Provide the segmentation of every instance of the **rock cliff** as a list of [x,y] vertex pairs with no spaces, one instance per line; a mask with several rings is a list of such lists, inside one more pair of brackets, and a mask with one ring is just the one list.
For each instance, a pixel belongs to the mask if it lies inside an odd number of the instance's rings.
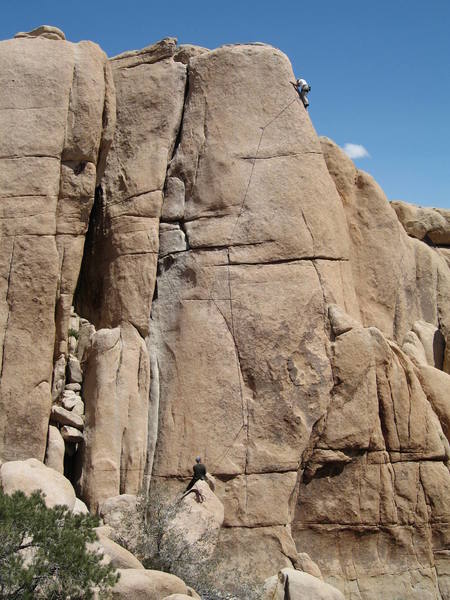
[[0,395],[0,457],[2,461],[36,458],[69,475],[79,495],[94,512],[109,498],[162,485],[174,490],[190,477],[193,458],[200,454],[216,480],[216,492],[226,508],[219,540],[223,571],[238,569],[262,580],[284,568],[301,567],[301,553],[308,552],[325,579],[350,599],[450,599],[449,495],[450,375],[450,213],[388,201],[380,187],[330,140],[319,138],[291,82],[295,80],[289,60],[280,51],[263,44],[225,46],[212,51],[194,46],[178,46],[173,38],[110,59],[92,42],[69,43],[56,28],[43,28],[0,44],[0,155],[1,259],[0,300],[1,372]]

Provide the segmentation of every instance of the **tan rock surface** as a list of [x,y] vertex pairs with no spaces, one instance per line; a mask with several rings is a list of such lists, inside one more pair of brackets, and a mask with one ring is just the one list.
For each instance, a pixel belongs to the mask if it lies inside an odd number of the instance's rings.
[[395,211],[401,224],[409,235],[416,238],[421,239],[427,238],[437,245],[450,245],[450,211],[445,209],[423,208],[400,201],[393,201],[391,204]]
[[48,507],[52,507],[56,505],[66,505],[71,511],[74,507],[76,498],[74,490],[70,482],[64,476],[53,469],[46,466],[38,460],[32,458],[24,461],[12,461],[3,463],[0,468],[0,485],[5,494],[11,494],[18,490],[23,491],[26,495],[30,495],[34,491],[41,490],[45,496],[45,502]]
[[450,442],[450,375],[432,367],[428,366],[420,366],[418,376],[424,391],[434,411],[438,417],[445,435]]
[[447,458],[446,441],[442,431],[445,421],[445,410],[437,416],[429,402],[432,394],[423,388],[412,363],[393,342],[388,343],[377,329],[355,329],[339,336],[334,344],[333,373],[337,382],[326,419],[317,432],[314,450],[305,466],[292,527],[297,548],[308,548],[308,553],[318,564],[325,579],[336,585],[349,597],[376,599],[380,597],[438,598],[438,582],[434,570],[434,553],[440,548],[441,522],[448,522],[445,500],[450,479],[446,465]]
[[220,530],[224,520],[224,506],[211,490],[206,482],[199,481],[191,488],[198,491],[200,495],[200,500],[194,491],[188,494],[181,500],[179,508],[174,518],[168,523],[166,535],[162,537],[161,546],[164,552],[165,538],[172,544],[174,539],[178,540],[177,549],[182,555],[185,551],[192,552],[199,562],[207,560],[212,556],[215,550]]
[[142,483],[146,458],[147,438],[147,398],[149,383],[149,373],[147,349],[143,340],[133,326],[125,323],[120,328],[99,330],[93,337],[92,347],[86,365],[86,373],[84,383],[85,417],[85,441],[79,461],[80,472],[78,484],[80,495],[86,502],[92,511],[97,511],[98,505],[108,498],[123,493],[137,494]]
[[343,213],[335,190],[326,170],[316,135],[306,112],[290,82],[293,78],[291,66],[285,55],[266,45],[226,46],[192,58],[189,63],[189,95],[183,120],[180,145],[168,173],[184,181],[186,198],[185,209],[186,231],[190,247],[230,246],[230,262],[270,263],[274,260],[319,256],[337,258],[347,257],[347,239],[328,230],[325,236],[319,213],[326,209],[337,230],[344,225]]
[[291,600],[344,600],[344,596],[340,591],[317,578],[307,573],[292,569],[286,568],[280,571],[277,576],[273,576],[265,581],[264,586],[263,600],[283,600],[287,597]]
[[92,42],[71,43],[64,41],[64,34],[55,28],[45,26],[16,39],[0,42],[0,128],[2,132],[0,144],[0,193],[1,231],[0,340],[1,356],[0,411],[4,417],[0,421],[0,454],[5,460],[33,456],[43,461],[51,402],[50,390],[53,365],[53,346],[57,349],[56,356],[65,351],[70,306],[83,251],[83,241],[93,200],[98,156],[105,146],[103,121],[115,121],[112,114],[113,92],[106,83],[108,67],[104,53]]
[[422,320],[441,328],[444,336],[448,335],[450,318],[445,298],[449,288],[449,272],[444,260],[431,248],[417,240],[410,239],[399,222],[396,214],[383,192],[370,175],[356,169],[353,163],[338,146],[326,138],[321,138],[321,146],[329,169],[341,197],[346,216],[348,232],[350,239],[350,261],[360,307],[362,321],[365,326],[376,326],[388,336],[400,342],[416,321]]
[[140,562],[133,554],[106,536],[98,534],[98,542],[111,561],[111,565],[117,569],[144,569],[143,565]]
[[48,429],[47,448],[46,447],[45,462],[46,466],[53,469],[62,474],[64,474],[64,464],[65,444],[58,428],[51,424]]
[[157,571],[138,569],[130,569],[119,569],[120,579],[113,589],[111,595],[114,600],[128,600],[132,598],[136,600],[161,600],[168,595],[175,593],[186,594],[187,588],[183,581],[174,575]]
[[115,57],[111,62],[117,96],[117,124],[114,140],[101,186],[103,209],[97,208],[97,236],[90,238],[84,271],[85,285],[78,298],[80,310],[96,327],[115,327],[125,320],[131,322],[143,336],[148,332],[148,319],[155,282],[159,241],[158,231],[167,166],[173,152],[183,108],[187,67],[171,58],[176,48],[175,41],[169,39],[139,51]]

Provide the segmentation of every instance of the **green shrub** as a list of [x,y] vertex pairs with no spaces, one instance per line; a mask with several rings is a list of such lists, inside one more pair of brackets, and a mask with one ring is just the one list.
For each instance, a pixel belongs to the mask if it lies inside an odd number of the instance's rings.
[[93,598],[93,590],[97,589],[101,598],[107,597],[108,590],[118,581],[118,575],[111,566],[102,564],[102,554],[85,545],[96,541],[97,537],[94,529],[98,524],[98,519],[89,515],[73,515],[66,506],[46,507],[42,493],[37,491],[27,498],[20,490],[9,497],[0,490],[0,598],[10,600],[29,600],[33,599],[60,600],[64,599],[77,600]]
[[148,500],[142,495],[138,497],[136,514],[125,514],[120,528],[114,530],[114,540],[135,554],[147,569],[154,569],[170,573],[179,577],[189,586],[196,590],[203,600],[259,600],[262,586],[253,580],[250,573],[245,580],[242,573],[227,573],[221,567],[225,559],[217,549],[211,557],[207,558],[202,554],[201,548],[217,542],[214,532],[206,532],[194,546],[187,544],[180,530],[171,526],[180,510],[185,508],[175,499],[169,489],[163,486],[153,489]]

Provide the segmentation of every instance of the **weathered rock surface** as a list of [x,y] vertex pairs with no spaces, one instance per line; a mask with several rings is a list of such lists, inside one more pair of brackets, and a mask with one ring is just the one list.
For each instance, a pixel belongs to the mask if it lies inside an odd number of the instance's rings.
[[45,459],[45,463],[49,468],[53,469],[62,474],[64,474],[64,462],[65,446],[64,441],[59,430],[56,426],[50,425],[48,429],[48,435]]
[[168,595],[178,593],[187,595],[187,588],[183,581],[176,576],[158,571],[126,568],[128,569],[119,569],[120,577],[118,582],[112,590],[111,594],[113,599],[128,600],[132,598],[136,600],[161,600]]
[[112,565],[118,569],[144,569],[143,565],[140,562],[133,554],[106,536],[102,535],[98,532],[98,542],[110,559]]
[[447,301],[450,283],[449,269],[442,257],[430,247],[406,235],[382,190],[368,174],[358,170],[341,149],[328,139],[322,137],[321,144],[328,167],[341,197],[347,221],[347,229],[350,242],[350,264],[358,297],[359,315],[347,307],[346,311],[352,316],[360,316],[364,326],[376,326],[387,336],[400,342],[416,321],[421,320],[440,328],[444,337],[448,336],[450,321],[449,307]]
[[[190,556],[196,556],[199,563],[207,560],[214,554],[220,530],[224,520],[224,506],[211,490],[206,482],[200,481],[194,485],[191,492],[184,497],[181,503],[180,509],[172,520],[168,523],[166,536],[173,546],[173,539],[177,540],[177,551],[182,555],[189,550]],[[164,548],[165,536],[161,542],[161,547]]]
[[65,505],[71,510],[74,508],[76,499],[74,490],[70,482],[64,476],[53,469],[46,466],[36,459],[31,458],[24,461],[12,461],[3,463],[0,468],[0,485],[5,494],[11,494],[17,491],[23,491],[26,495],[30,495],[34,491],[41,490],[45,496],[45,502],[48,507],[52,507],[56,505]]
[[54,347],[57,357],[66,352],[68,323],[70,308],[81,262],[84,242],[101,158],[107,150],[115,120],[114,93],[110,80],[110,69],[105,54],[92,42],[70,43],[59,30],[46,26],[15,39],[0,42],[0,174],[0,256],[0,413],[0,455],[5,460],[33,457],[44,460],[50,410]]
[[321,581],[310,574],[287,568],[281,570],[277,575],[266,580],[264,586],[263,600],[284,600],[287,598],[291,600],[344,600],[344,596],[335,588]]
[[98,204],[94,210],[95,228],[88,240],[83,271],[84,284],[80,288],[78,299],[79,312],[88,318],[97,328],[116,327],[125,321],[130,323],[144,336],[148,331],[149,317],[156,276],[156,265],[159,245],[158,230],[167,168],[176,140],[184,103],[186,66],[172,59],[177,45],[175,40],[169,39],[139,51],[118,56],[111,61],[117,97],[117,126],[104,177],[101,183],[101,193]]
[[87,361],[84,383],[85,417],[85,427],[84,431],[85,443],[82,448],[79,465],[81,471],[77,485],[81,496],[87,503],[91,510],[96,510],[99,504],[108,498],[122,493],[135,494],[139,491],[143,478],[146,460],[149,375],[148,355],[145,343],[137,331],[132,325],[125,323],[120,327],[99,330],[93,337],[92,348]]
[[436,245],[450,245],[450,211],[445,209],[423,208],[400,201],[394,201],[390,203],[394,209],[400,222],[408,234],[412,237],[422,240],[427,238]]

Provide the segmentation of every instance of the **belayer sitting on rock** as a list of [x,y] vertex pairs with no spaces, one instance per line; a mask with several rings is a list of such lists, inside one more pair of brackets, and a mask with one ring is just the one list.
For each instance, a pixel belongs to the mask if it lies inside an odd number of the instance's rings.
[[207,473],[205,465],[201,461],[201,457],[197,457],[195,460],[196,462],[193,467],[193,476],[191,480],[185,490],[185,493],[189,491],[193,487],[197,481],[202,480],[206,480],[206,475]]

